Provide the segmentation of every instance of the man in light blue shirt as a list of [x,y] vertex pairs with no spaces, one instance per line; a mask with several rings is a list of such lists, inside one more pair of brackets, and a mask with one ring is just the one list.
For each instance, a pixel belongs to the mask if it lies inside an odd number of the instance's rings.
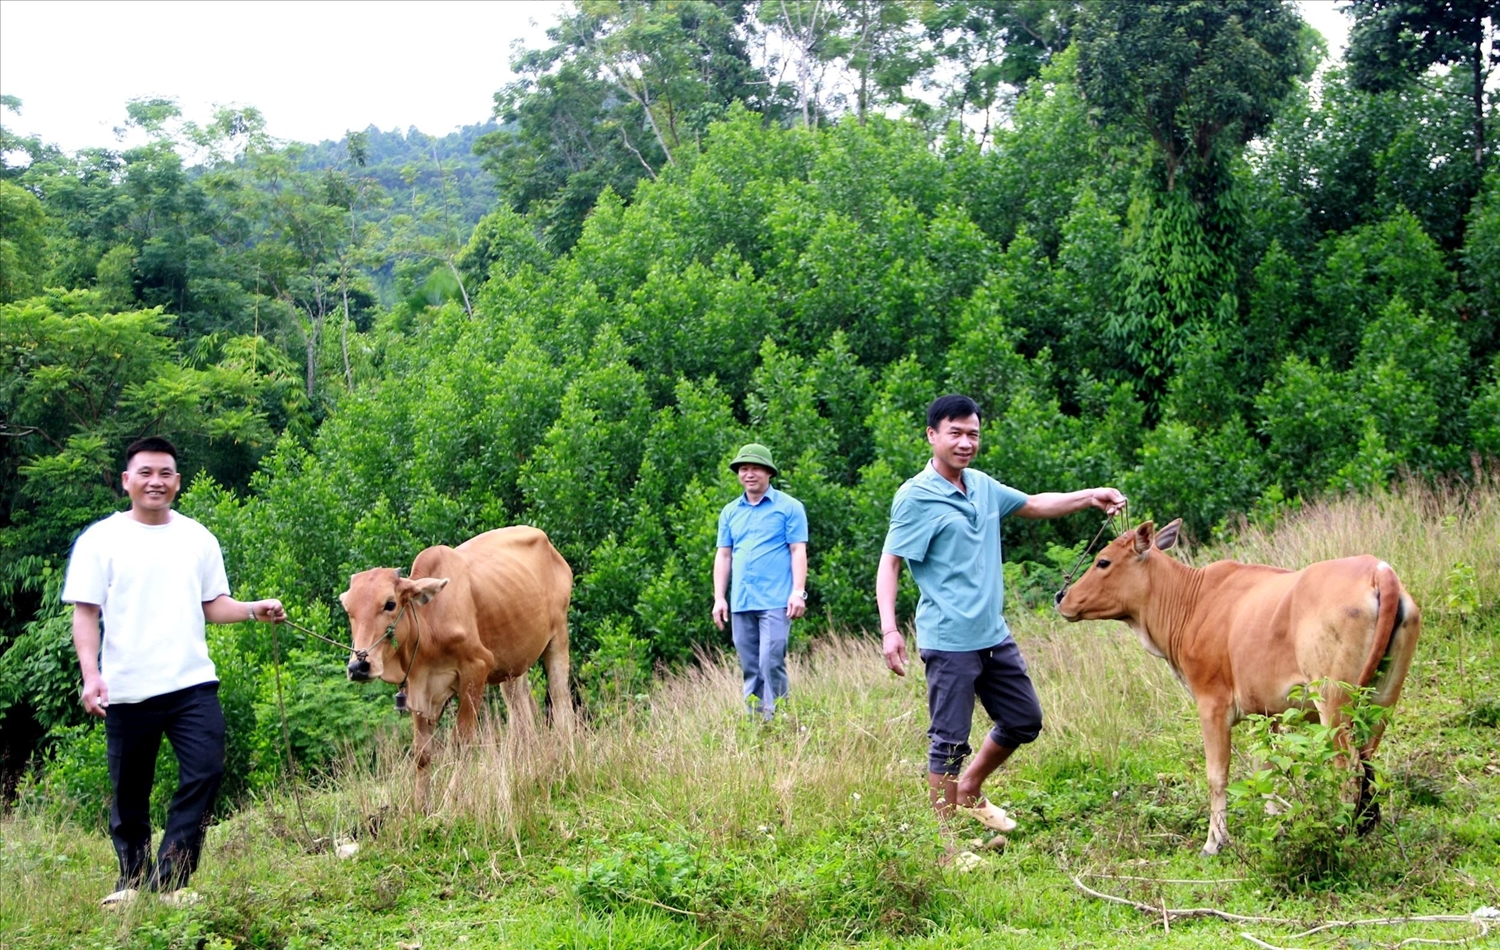
[[767,720],[771,719],[777,701],[789,691],[785,660],[791,620],[805,613],[808,527],[804,506],[794,498],[771,487],[770,481],[777,473],[769,448],[752,442],[744,446],[729,464],[745,491],[721,510],[718,525],[718,548],[715,561],[713,619],[720,630],[729,622],[744,678],[744,695],[752,712],[757,707]]
[[[982,784],[1020,745],[1034,740],[1041,731],[1042,711],[1024,661],[1005,623],[1000,524],[1008,516],[1047,520],[1094,507],[1111,514],[1123,507],[1125,497],[1112,487],[1027,495],[969,467],[979,450],[981,417],[978,406],[965,395],[948,395],[935,400],[928,409],[926,434],[933,454],[930,464],[896,491],[877,575],[876,589],[886,663],[898,675],[905,675],[907,653],[895,612],[901,561],[908,563],[921,594],[916,615],[917,645],[926,670],[930,714],[928,780],[931,801],[942,823],[958,810],[1001,832],[1013,829],[1014,821],[983,797]],[[960,773],[964,758],[972,751],[968,743],[976,697],[995,724],[968,768]]]

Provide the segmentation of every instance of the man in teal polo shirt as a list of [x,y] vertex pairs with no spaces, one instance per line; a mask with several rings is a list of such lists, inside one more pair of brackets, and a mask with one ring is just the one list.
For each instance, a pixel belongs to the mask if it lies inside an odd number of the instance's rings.
[[[721,510],[718,525],[718,549],[715,560],[713,620],[721,631],[728,622],[744,676],[744,695],[753,713],[756,705],[767,720],[771,719],[777,701],[789,691],[785,660],[791,620],[805,613],[808,527],[804,506],[794,498],[771,487],[770,481],[777,473],[769,448],[754,442],[743,446],[730,464],[745,492]],[[725,597],[732,577],[731,597]]]
[[[1093,507],[1112,514],[1123,506],[1126,498],[1113,487],[1028,495],[969,467],[979,450],[981,414],[973,400],[959,394],[937,398],[928,409],[926,433],[933,460],[895,493],[875,587],[886,662],[894,673],[905,676],[907,653],[895,610],[901,561],[907,562],[921,594],[916,614],[917,645],[926,670],[930,716],[928,778],[931,801],[942,823],[958,810],[1001,832],[1013,829],[1014,821],[983,797],[982,783],[1019,747],[1040,734],[1043,714],[1026,666],[1003,617],[1001,521],[1009,515],[1035,519],[1055,518]],[[995,723],[966,771],[960,769],[971,748],[968,743],[976,697]]]

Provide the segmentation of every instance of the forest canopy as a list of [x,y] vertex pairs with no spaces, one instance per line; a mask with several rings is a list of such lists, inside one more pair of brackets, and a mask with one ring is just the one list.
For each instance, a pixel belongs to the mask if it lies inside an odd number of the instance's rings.
[[[715,513],[739,490],[725,463],[744,440],[773,447],[783,487],[805,503],[810,523],[810,616],[798,633],[874,630],[873,578],[892,492],[926,461],[922,409],[938,393],[965,392],[985,411],[981,469],[1028,493],[1115,483],[1131,497],[1133,516],[1182,517],[1189,535],[1207,540],[1327,493],[1379,491],[1400,473],[1459,479],[1500,454],[1500,185],[1492,142],[1495,4],[1470,23],[1392,24],[1391,3],[1357,0],[1349,61],[1318,64],[1323,45],[1288,2],[669,2],[585,0],[572,6],[542,49],[521,50],[490,124],[442,139],[370,130],[317,146],[272,141],[255,109],[227,110],[204,128],[184,122],[169,99],[131,103],[127,121],[148,133],[144,146],[71,154],[3,132],[0,182],[0,712],[11,770],[38,747],[86,743],[60,578],[76,533],[122,504],[116,487],[124,443],[147,433],[177,440],[190,481],[179,506],[219,535],[237,595],[280,596],[296,620],[340,638],[337,596],[354,570],[408,564],[420,549],[512,523],[544,528],[575,570],[572,636],[582,701],[638,688],[652,672],[727,642],[710,621]],[[234,626],[210,634],[232,724],[232,775],[241,789],[276,770],[269,642]],[[310,764],[388,712],[385,694],[346,683],[331,655],[293,641],[293,743]],[[1013,610],[1044,602],[1096,520],[1006,525],[1006,577]]]

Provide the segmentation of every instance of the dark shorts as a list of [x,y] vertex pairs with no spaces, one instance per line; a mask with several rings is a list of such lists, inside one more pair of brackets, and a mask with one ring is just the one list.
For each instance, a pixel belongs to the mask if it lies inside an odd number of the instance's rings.
[[919,650],[926,672],[930,726],[929,773],[959,775],[964,758],[973,751],[968,743],[976,697],[995,724],[988,735],[999,746],[1013,748],[1037,739],[1042,727],[1042,711],[1025,662],[1014,640],[1008,639],[992,648],[974,651]]

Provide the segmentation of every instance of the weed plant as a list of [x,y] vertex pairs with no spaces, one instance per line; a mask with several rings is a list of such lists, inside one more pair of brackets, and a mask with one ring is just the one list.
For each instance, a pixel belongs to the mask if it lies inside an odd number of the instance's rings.
[[[1389,785],[1380,758],[1362,760],[1357,750],[1386,726],[1391,710],[1370,702],[1374,689],[1342,683],[1294,687],[1289,698],[1296,705],[1275,716],[1251,715],[1243,730],[1245,754],[1263,764],[1228,789],[1242,823],[1242,849],[1256,869],[1288,893],[1338,880],[1353,869],[1367,850],[1361,847],[1361,831],[1368,831],[1375,814],[1359,814],[1361,775],[1375,796]],[[1309,710],[1330,688],[1349,698],[1343,707],[1346,722],[1336,725],[1320,722]]]
[[[7,948],[615,947],[654,948],[1200,947],[1242,945],[1241,930],[1276,946],[1297,930],[1326,920],[1466,912],[1500,904],[1500,748],[1491,704],[1500,676],[1494,641],[1500,634],[1500,488],[1492,478],[1477,487],[1405,485],[1377,498],[1336,500],[1286,514],[1274,528],[1247,527],[1230,546],[1195,551],[1196,563],[1225,555],[1292,566],[1363,550],[1390,561],[1424,611],[1424,631],[1406,687],[1379,749],[1381,823],[1313,878],[1283,870],[1308,862],[1277,847],[1291,833],[1248,805],[1231,814],[1235,845],[1215,860],[1198,857],[1209,808],[1195,707],[1168,671],[1120,623],[1065,625],[1048,611],[1020,609],[1010,617],[1048,715],[1044,733],[990,781],[989,793],[1022,822],[1005,850],[987,852],[969,873],[942,862],[947,844],[966,846],[978,826],[939,827],[926,803],[924,691],[920,665],[903,679],[886,671],[874,638],[821,636],[791,660],[792,696],[769,725],[744,714],[734,659],[706,654],[693,667],[644,687],[632,682],[590,706],[572,733],[513,731],[495,701],[474,744],[442,750],[433,767],[433,809],[413,809],[409,735],[404,725],[344,751],[333,776],[309,787],[283,783],[210,830],[195,907],[171,907],[148,897],[112,915],[96,906],[115,876],[109,840],[66,817],[66,808],[33,795],[10,809],[0,826],[0,942]],[[1470,939],[1477,930],[1467,923],[1327,930],[1320,947],[1392,946],[1405,939]],[[1154,908],[1211,907],[1288,924],[1172,919],[1087,896],[1074,882]],[[1344,827],[1336,785],[1307,774],[1304,818]],[[1243,725],[1235,730],[1235,779],[1254,778],[1272,740]],[[1451,571],[1469,565],[1467,613],[1448,603]],[[1275,749],[1289,763],[1323,755]]]

